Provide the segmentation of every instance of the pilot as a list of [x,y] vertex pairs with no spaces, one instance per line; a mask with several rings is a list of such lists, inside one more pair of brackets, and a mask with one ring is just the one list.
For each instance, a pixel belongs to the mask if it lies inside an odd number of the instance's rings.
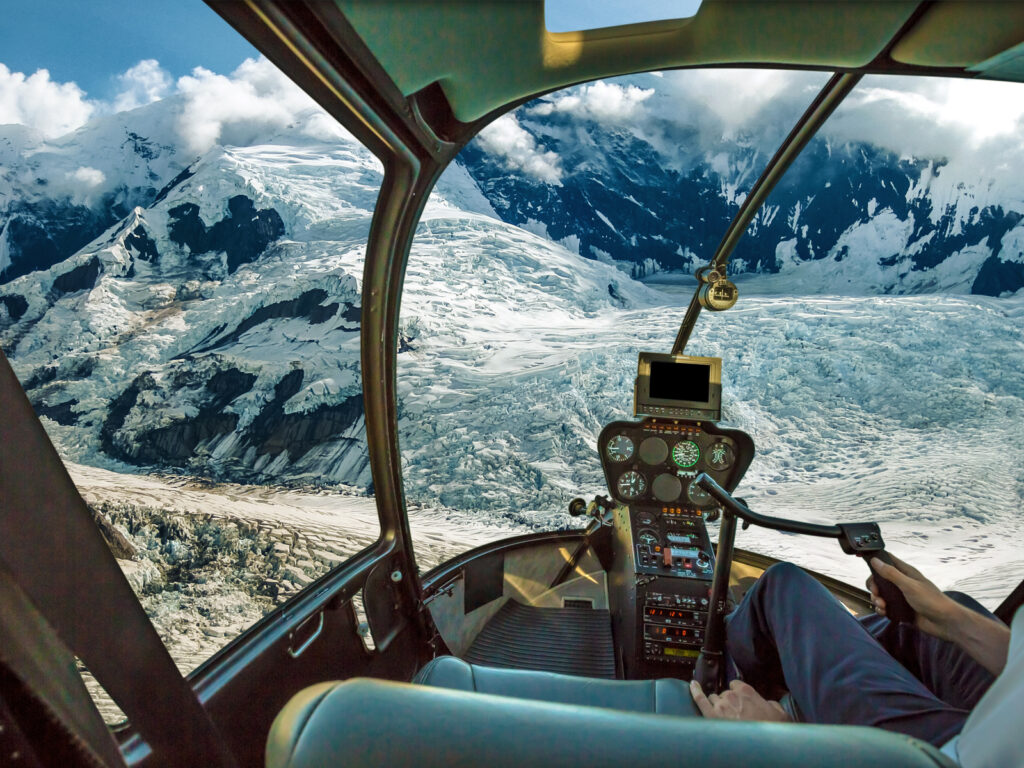
[[723,694],[706,696],[697,682],[691,682],[691,695],[705,717],[745,720],[791,721],[793,714],[774,699],[788,689],[798,719],[811,723],[873,726],[917,737],[938,747],[965,768],[1007,768],[1024,765],[1024,736],[1019,713],[1024,710],[1024,610],[1017,611],[1012,630],[971,598],[960,593],[943,593],[916,569],[893,556],[895,567],[872,558],[872,570],[898,587],[918,614],[913,625],[885,619],[886,606],[872,577],[867,580],[876,614],[857,620],[821,584],[793,564],[781,563],[768,569],[727,619],[727,651],[737,676]]

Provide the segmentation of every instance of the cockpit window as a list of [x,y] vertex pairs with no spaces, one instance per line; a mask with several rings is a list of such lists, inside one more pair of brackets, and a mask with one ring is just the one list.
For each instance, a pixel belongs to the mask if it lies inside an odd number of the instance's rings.
[[652,0],[637,4],[614,3],[598,4],[584,0],[544,0],[545,26],[549,32],[566,32],[594,29],[654,21],[689,18],[696,15],[702,0]]
[[[228,642],[380,536],[366,447],[360,372],[361,282],[366,239],[383,174],[380,162],[265,59],[242,51],[231,65],[214,72],[196,48],[196,60],[182,70],[180,49],[163,64],[158,48],[126,68],[98,75],[89,57],[48,61],[38,57],[0,66],[0,272],[0,344],[129,581],[182,672],[190,672]],[[226,51],[238,51],[238,34],[200,3],[198,30],[217,25]],[[86,67],[78,85],[70,63]],[[116,710],[100,701],[112,720]]]
[[[864,80],[814,138],[754,219],[733,255],[730,271],[741,296],[734,310],[703,314],[686,352],[723,358],[723,420],[752,434],[759,452],[737,493],[758,511],[813,521],[879,519],[890,547],[944,575],[943,587],[969,587],[993,606],[1013,587],[1011,575],[984,585],[979,557],[992,555],[995,571],[1007,575],[1019,526],[1019,433],[1024,395],[1017,331],[1024,242],[1018,85],[873,77]],[[693,270],[710,259],[731,218],[777,147],[825,81],[824,74],[728,71],[654,73],[582,85],[540,98],[497,120],[466,148],[441,180],[416,238],[408,267],[399,358],[400,429],[411,524],[421,567],[507,534],[581,526],[564,512],[571,498],[608,494],[595,446],[602,425],[631,417],[638,350],[668,352],[694,287]],[[754,530],[740,533],[738,545],[790,560],[856,584],[864,580],[863,563],[837,557],[833,545]],[[445,540],[419,527],[440,519],[450,526]]]

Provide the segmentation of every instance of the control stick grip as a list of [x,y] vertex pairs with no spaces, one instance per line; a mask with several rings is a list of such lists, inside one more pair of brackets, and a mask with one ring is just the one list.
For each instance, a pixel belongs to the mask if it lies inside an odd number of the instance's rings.
[[[899,588],[890,581],[880,576],[875,570],[871,568],[874,581],[881,598],[885,600],[885,616],[895,623],[904,623],[913,624],[916,619],[916,612]],[[876,557],[886,564],[896,567],[895,563],[890,555],[884,549],[874,553],[868,554],[865,559]]]

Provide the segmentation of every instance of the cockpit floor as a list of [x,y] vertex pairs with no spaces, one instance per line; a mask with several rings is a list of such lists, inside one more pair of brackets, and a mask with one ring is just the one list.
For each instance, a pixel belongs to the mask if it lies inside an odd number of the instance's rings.
[[463,658],[470,663],[506,668],[539,670],[586,677],[614,679],[616,675],[610,611],[585,607],[537,608],[509,600],[481,631]]

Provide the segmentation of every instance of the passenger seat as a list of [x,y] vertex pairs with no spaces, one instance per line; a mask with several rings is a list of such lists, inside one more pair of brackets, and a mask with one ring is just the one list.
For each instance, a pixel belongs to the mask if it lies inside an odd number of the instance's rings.
[[592,706],[631,712],[680,716],[700,716],[685,681],[671,678],[652,680],[611,680],[581,677],[555,673],[515,669],[507,669],[471,664],[453,656],[440,656],[427,663],[412,682],[430,686],[563,704]]

